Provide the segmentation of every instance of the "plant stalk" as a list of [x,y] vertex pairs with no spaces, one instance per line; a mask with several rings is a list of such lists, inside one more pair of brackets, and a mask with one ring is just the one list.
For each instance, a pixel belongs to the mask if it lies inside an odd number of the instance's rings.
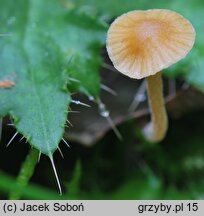
[[17,200],[21,198],[22,192],[26,187],[28,183],[34,172],[36,165],[38,161],[39,151],[33,148],[32,147],[24,162],[21,167],[19,174],[16,181],[17,181],[18,188],[19,189],[15,191],[11,191],[9,197],[10,200]]
[[151,113],[151,122],[147,124],[144,128],[144,134],[147,139],[151,142],[158,142],[162,140],[165,137],[168,126],[168,120],[165,105],[163,94],[163,85],[162,81],[161,74],[159,71],[157,74],[147,77],[147,84],[148,100]]

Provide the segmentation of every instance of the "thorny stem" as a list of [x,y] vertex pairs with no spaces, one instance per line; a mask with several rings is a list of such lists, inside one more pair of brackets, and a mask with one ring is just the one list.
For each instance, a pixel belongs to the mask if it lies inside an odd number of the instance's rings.
[[11,191],[9,197],[10,200],[17,200],[21,198],[23,190],[24,190],[28,183],[34,172],[35,167],[38,161],[39,151],[33,148],[32,147],[24,162],[21,167],[19,174],[17,178],[17,185],[19,186],[19,190],[17,191]]
[[168,126],[168,121],[165,106],[163,95],[163,86],[160,72],[158,72],[158,73],[152,76],[147,77],[147,86],[148,98],[151,114],[151,122],[145,126],[144,130],[144,134],[147,139],[152,142],[158,142],[162,140],[165,137]]
[[114,123],[111,117],[110,118],[110,114],[109,112],[106,108],[105,104],[98,98],[96,101],[97,101],[98,106],[100,115],[106,119],[110,126],[113,131],[119,140],[123,140],[122,136]]

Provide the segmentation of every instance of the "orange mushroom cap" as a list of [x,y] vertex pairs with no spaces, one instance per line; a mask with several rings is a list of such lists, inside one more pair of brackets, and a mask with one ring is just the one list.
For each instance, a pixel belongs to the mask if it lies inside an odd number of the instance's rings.
[[107,38],[107,50],[110,58],[117,70],[126,75],[132,78],[140,79],[148,76],[153,75],[175,63],[186,56],[193,46],[195,39],[195,31],[191,23],[182,16],[173,11],[162,9],[153,9],[151,10],[143,11],[137,10],[126,13],[117,18],[111,25],[108,31]]

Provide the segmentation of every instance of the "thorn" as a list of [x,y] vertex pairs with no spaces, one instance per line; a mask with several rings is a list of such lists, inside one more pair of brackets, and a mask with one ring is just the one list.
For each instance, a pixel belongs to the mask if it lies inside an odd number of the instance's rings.
[[63,137],[62,139],[63,141],[70,149],[70,146]]
[[80,81],[74,78],[69,77],[68,79],[73,82],[82,83]]
[[80,113],[80,111],[74,111],[70,110],[70,111],[67,112],[69,113]]
[[115,125],[113,121],[110,116],[107,116],[106,118],[111,127],[118,139],[122,141],[123,139],[122,135],[121,134]]
[[59,146],[58,149],[58,150],[63,159],[64,159],[64,156]]
[[67,118],[66,122],[72,127],[73,127],[73,125]]
[[91,96],[88,96],[89,101],[95,101],[95,98],[94,97],[90,95]]
[[84,106],[88,107],[92,107],[91,106],[85,103],[81,102],[77,100],[71,100],[71,102],[75,104]]
[[104,68],[114,72],[118,72],[113,66],[106,63],[103,63],[102,66]]
[[129,112],[133,112],[138,107],[140,103],[144,101],[146,99],[145,95],[146,87],[146,81],[144,81],[146,80],[142,81],[142,83],[139,87],[130,106],[128,110]]
[[118,95],[117,94],[114,90],[107,86],[103,84],[101,84],[101,89],[108,92],[114,96]]
[[25,137],[23,135],[19,140],[20,143]]
[[110,116],[110,114],[108,110],[106,108],[105,104],[100,101],[100,98],[98,101],[99,111],[100,115],[105,118],[106,118],[106,119],[111,127],[115,134],[119,140],[122,140],[122,136],[117,128],[114,123]]
[[12,123],[8,123],[7,126],[14,126],[14,124]]
[[16,132],[10,140],[6,146],[7,148],[9,146],[16,136],[17,136],[18,132]]
[[38,160],[38,164],[40,162],[41,156],[41,154],[42,156],[41,151],[39,151]]
[[57,183],[58,188],[59,190],[59,194],[62,195],[62,190],[58,175],[56,169],[53,158],[52,156],[49,156],[51,163],[54,173]]

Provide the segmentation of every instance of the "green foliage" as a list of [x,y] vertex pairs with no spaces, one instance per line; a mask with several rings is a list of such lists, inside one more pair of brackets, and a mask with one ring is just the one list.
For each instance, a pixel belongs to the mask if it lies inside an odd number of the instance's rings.
[[98,72],[101,62],[100,48],[105,44],[105,35],[107,28],[105,22],[114,17],[129,10],[139,9],[162,8],[172,9],[177,11],[189,19],[195,27],[197,34],[197,38],[195,46],[190,55],[179,63],[167,70],[165,74],[172,76],[177,76],[181,75],[190,83],[203,90],[204,86],[203,64],[204,54],[203,50],[204,44],[202,37],[202,28],[204,22],[201,18],[204,10],[204,4],[199,0],[188,0],[183,8],[183,0],[174,0],[166,2],[159,0],[152,2],[147,0],[129,1],[98,1],[88,0],[64,1],[19,0],[18,5],[14,5],[12,0],[0,1],[0,7],[1,29],[2,33],[11,33],[10,36],[0,38],[1,53],[0,54],[0,79],[10,79],[14,81],[16,85],[11,89],[0,90],[1,103],[0,110],[0,115],[4,116],[9,113],[14,119],[17,130],[25,136],[31,144],[45,154],[50,155],[55,151],[62,136],[64,130],[64,126],[67,116],[66,111],[70,101],[70,91],[80,91],[90,96],[99,97],[100,84],[100,80]]
[[39,153],[40,152],[32,148],[27,156],[25,161],[22,166],[17,179],[17,183],[18,187],[22,190],[17,192],[12,190],[10,192],[10,199],[15,199],[13,200],[20,199],[22,191],[27,185],[34,172],[35,167],[38,161]]
[[[21,193],[25,199],[37,199],[41,200],[46,199],[53,200],[60,199],[60,198],[56,192],[49,190],[51,189],[46,189],[46,188],[31,184],[22,190],[22,188],[16,183],[16,179],[2,172],[0,172],[0,177],[1,175],[0,182],[0,188],[1,194],[7,194],[11,191],[13,191],[15,193]],[[67,199],[68,197],[64,198]]]
[[70,77],[79,80],[69,85],[69,90],[78,90],[94,97],[98,97],[100,84],[98,73],[100,62],[99,50],[101,42],[104,40],[104,35],[105,25],[82,12],[70,10],[57,1],[53,0],[42,1],[40,0],[19,0],[17,5],[11,0],[0,2],[0,8],[1,32],[6,33],[10,33],[10,36],[0,37],[0,45],[1,49],[0,56],[0,79],[5,80],[9,79],[15,82],[15,87],[8,89],[0,89],[0,116],[4,116],[10,114],[14,119],[15,126],[19,132],[27,138],[30,144],[46,155],[51,155],[56,149],[64,131],[64,126],[67,116],[67,111],[70,100],[70,94],[66,86],[69,82]]
[[80,185],[81,173],[82,173],[80,161],[77,161],[76,165],[75,166],[74,172],[72,178],[73,179],[69,182],[67,187],[68,189],[69,196],[74,197],[76,197],[76,200],[79,194],[80,189]]
[[[0,36],[0,80],[11,80],[15,82],[15,87],[8,89],[0,89],[0,117],[7,115],[12,116],[16,129],[37,149],[50,157],[56,149],[64,133],[64,127],[67,117],[67,110],[71,100],[71,92],[76,91],[98,98],[100,93],[100,81],[99,70],[102,60],[100,49],[104,46],[107,27],[113,18],[130,10],[135,10],[157,8],[163,8],[175,10],[191,21],[195,27],[197,35],[195,46],[189,55],[182,61],[164,71],[164,75],[177,77],[181,76],[189,83],[204,91],[204,48],[203,31],[204,21],[203,17],[204,11],[204,5],[203,0],[171,0],[167,1],[161,0],[152,1],[148,0],[105,0],[101,1],[91,0],[19,0],[16,5],[13,0],[2,1],[0,3],[0,33],[8,33],[8,36]],[[23,198],[34,199],[196,199],[203,198],[204,188],[203,179],[204,158],[202,121],[203,115],[197,115],[186,121],[174,122],[175,129],[170,127],[167,137],[161,145],[151,147],[130,133],[135,133],[134,124],[124,131],[125,137],[125,143],[121,143],[113,138],[101,141],[96,147],[90,150],[88,157],[84,154],[75,167],[71,181],[66,183],[67,192],[61,198],[50,189],[31,184],[25,187],[20,186],[14,178],[0,171],[0,190],[3,194],[7,194],[11,191],[15,194],[22,194]],[[29,166],[28,179],[33,174]],[[33,165],[37,159],[35,154]],[[129,166],[135,167],[132,171]],[[65,169],[65,174],[70,171]]]
[[[153,146],[138,139],[138,137],[135,133],[135,129],[132,122],[124,124],[120,129],[129,137],[128,142],[115,141],[113,144],[113,136],[109,135],[93,148],[88,150],[82,149],[83,155],[80,156],[74,166],[71,180],[65,183],[66,189],[63,196],[58,196],[52,190],[45,187],[35,185],[31,183],[23,189],[19,185],[14,178],[0,171],[0,194],[6,194],[11,191],[22,194],[22,198],[27,199],[108,199],[197,199],[203,199],[204,195],[204,184],[203,180],[204,170],[204,149],[203,142],[204,136],[202,127],[204,115],[203,111],[193,114],[189,114],[178,120],[171,121],[169,132],[165,140],[159,145]],[[66,176],[72,172],[67,169],[63,169]],[[51,180],[47,179],[48,183]],[[192,127],[194,131],[192,134]]]

